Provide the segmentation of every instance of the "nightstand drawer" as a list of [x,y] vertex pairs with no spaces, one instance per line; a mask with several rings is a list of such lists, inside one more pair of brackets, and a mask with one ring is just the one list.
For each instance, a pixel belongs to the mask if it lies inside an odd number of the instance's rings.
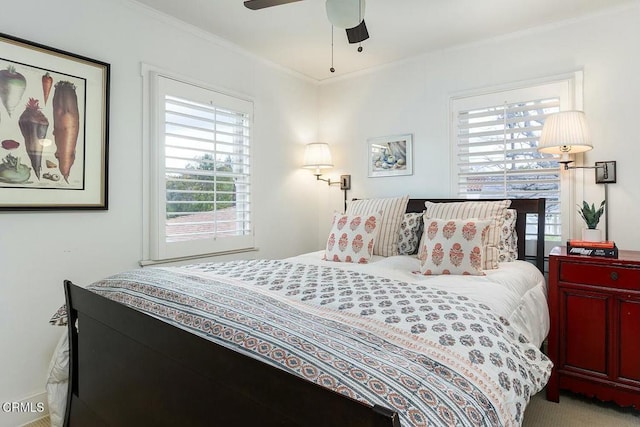
[[604,286],[621,289],[640,291],[640,270],[622,267],[568,262],[563,262],[560,271],[560,280],[564,282]]

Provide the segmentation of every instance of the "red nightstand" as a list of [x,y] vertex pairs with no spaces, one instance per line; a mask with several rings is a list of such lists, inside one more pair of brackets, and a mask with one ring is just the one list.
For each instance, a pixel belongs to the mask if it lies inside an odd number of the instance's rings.
[[559,402],[559,390],[563,389],[597,398],[604,401],[613,401],[622,406],[640,407],[640,251],[620,251],[618,259],[583,256],[567,256],[565,248],[556,247],[551,251],[549,259],[549,293],[548,297],[551,325],[548,341],[548,355],[555,364],[547,389],[547,400]]

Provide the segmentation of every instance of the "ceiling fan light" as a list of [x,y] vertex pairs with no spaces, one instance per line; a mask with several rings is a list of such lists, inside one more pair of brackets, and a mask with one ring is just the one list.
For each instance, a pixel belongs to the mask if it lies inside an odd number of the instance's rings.
[[345,29],[357,27],[364,17],[365,9],[365,0],[326,0],[326,10],[328,19],[333,26]]

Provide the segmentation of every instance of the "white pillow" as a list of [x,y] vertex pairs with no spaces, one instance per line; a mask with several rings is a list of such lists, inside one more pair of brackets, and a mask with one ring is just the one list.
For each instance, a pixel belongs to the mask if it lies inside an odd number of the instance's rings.
[[346,213],[350,215],[366,215],[372,212],[381,212],[381,219],[380,230],[374,246],[373,255],[390,256],[399,255],[398,244],[398,236],[399,228],[408,204],[409,195],[401,197],[391,198],[363,199],[352,201],[349,205]]
[[441,219],[425,219],[425,226],[418,257],[421,262],[420,272],[425,275],[438,275],[442,274],[463,275],[485,275],[482,269],[483,261],[483,237],[487,236],[492,220],[460,219],[445,220]]
[[340,262],[367,263],[373,254],[373,250],[376,238],[380,229],[380,213],[364,215],[350,215],[337,213],[334,214],[332,226],[327,242],[323,259],[330,261]]
[[498,246],[500,234],[500,230],[504,222],[504,217],[507,209],[511,203],[510,199],[500,201],[472,201],[443,203],[425,202],[426,211],[425,215],[425,225],[427,219],[437,218],[442,219],[489,219],[493,220],[483,247],[483,269],[493,269],[498,268],[499,254]]

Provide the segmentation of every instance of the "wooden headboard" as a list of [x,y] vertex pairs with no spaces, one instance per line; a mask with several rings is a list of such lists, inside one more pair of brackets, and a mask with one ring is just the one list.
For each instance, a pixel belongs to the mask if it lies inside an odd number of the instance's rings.
[[[546,199],[542,198],[536,199],[511,199],[511,204],[510,208],[517,210],[516,229],[518,240],[518,259],[525,260],[525,240],[527,215],[537,214],[537,240],[535,258],[535,264],[540,271],[544,273],[544,242],[545,220],[545,205]],[[430,201],[435,203],[473,201],[488,201],[505,200],[503,199],[410,199],[407,208],[407,212],[422,212],[425,208],[424,201]]]

